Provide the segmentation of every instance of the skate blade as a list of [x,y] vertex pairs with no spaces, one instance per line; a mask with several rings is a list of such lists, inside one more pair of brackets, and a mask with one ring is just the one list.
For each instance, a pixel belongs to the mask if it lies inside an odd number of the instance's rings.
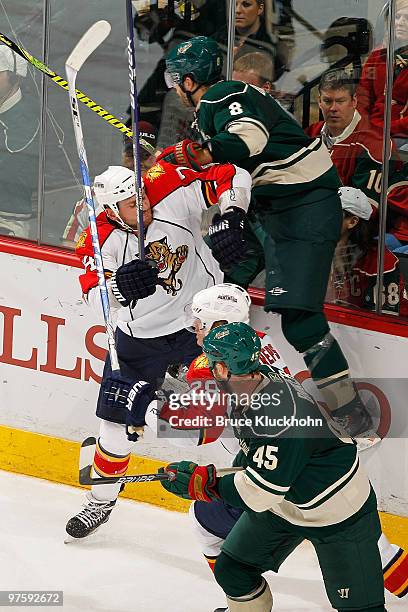
[[75,538],[71,536],[68,534],[66,534],[64,540],[63,539],[64,544],[68,544],[79,540],[83,538]]

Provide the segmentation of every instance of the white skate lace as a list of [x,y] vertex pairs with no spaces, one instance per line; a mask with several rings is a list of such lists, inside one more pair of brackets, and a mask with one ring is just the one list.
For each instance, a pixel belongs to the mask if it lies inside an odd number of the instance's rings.
[[88,503],[84,504],[84,509],[76,517],[88,527],[92,527],[96,524],[102,519],[105,518],[107,509],[110,509],[112,502],[95,502],[91,500]]

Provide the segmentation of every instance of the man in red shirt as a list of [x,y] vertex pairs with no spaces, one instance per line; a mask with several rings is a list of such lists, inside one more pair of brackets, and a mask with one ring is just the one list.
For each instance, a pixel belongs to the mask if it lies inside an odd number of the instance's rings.
[[[306,130],[311,137],[321,135],[330,152],[332,160],[344,185],[361,189],[366,194],[373,205],[378,207],[381,189],[383,132],[381,128],[370,123],[367,117],[362,117],[358,111],[358,100],[354,84],[348,73],[342,70],[329,70],[323,75],[319,85],[319,104],[324,120],[313,124]],[[388,231],[396,236],[401,242],[408,242],[408,179],[401,163],[392,156],[389,161],[389,187],[388,191],[389,223]]]

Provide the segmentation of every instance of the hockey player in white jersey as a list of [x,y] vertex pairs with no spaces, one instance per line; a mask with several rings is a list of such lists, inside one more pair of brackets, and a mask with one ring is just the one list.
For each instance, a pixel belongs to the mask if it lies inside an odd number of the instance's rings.
[[[251,180],[248,173],[230,164],[215,165],[202,173],[186,168],[178,168],[161,162],[154,165],[144,177],[144,219],[146,227],[145,242],[146,261],[138,260],[137,213],[135,198],[134,173],[123,167],[113,166],[95,179],[94,187],[97,200],[106,209],[96,217],[112,313],[117,319],[116,341],[122,379],[112,378],[109,355],[106,360],[96,413],[101,419],[100,432],[94,459],[94,472],[101,476],[121,476],[126,473],[132,447],[138,436],[133,430],[132,414],[126,408],[127,394],[122,391],[130,381],[141,381],[134,404],[147,408],[164,377],[167,367],[174,362],[189,364],[200,352],[194,336],[184,329],[185,307],[191,303],[195,293],[222,280],[222,274],[208,247],[203,240],[200,227],[202,213],[207,207],[218,203],[221,211],[239,207],[246,211],[249,204]],[[119,493],[120,484],[94,486],[87,496],[84,509],[68,521],[66,528],[68,534],[75,538],[85,537],[108,519]],[[78,240],[77,252],[84,264],[85,272],[79,279],[86,300],[100,310],[97,279],[90,233],[87,229]]]

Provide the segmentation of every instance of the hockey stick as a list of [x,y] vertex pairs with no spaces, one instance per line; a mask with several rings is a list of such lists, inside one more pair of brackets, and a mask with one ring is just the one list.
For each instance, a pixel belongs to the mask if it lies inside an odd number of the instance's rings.
[[91,236],[103,312],[108,341],[108,346],[113,371],[120,371],[115,342],[114,331],[110,311],[109,300],[96,222],[96,210],[91,188],[91,183],[79,111],[75,85],[78,72],[86,60],[92,53],[109,35],[111,28],[109,22],[101,20],[92,25],[83,36],[72,51],[65,64],[73,123],[76,143],[83,183],[84,195],[88,210]]
[[[39,60],[32,56],[30,53],[0,32],[0,42],[6,44],[9,48],[20,56],[37,69],[48,76],[58,85],[68,91],[68,82]],[[133,138],[133,133],[126,125],[80,90],[76,90],[77,98],[89,108],[114,127],[130,138]],[[153,155],[155,151],[154,147],[144,139],[140,139],[140,145],[147,151]]]
[[[142,483],[165,480],[170,480],[174,479],[174,475],[163,473],[127,475],[120,477],[97,477],[93,478],[91,475],[93,458],[95,453],[96,441],[95,437],[89,437],[82,442],[80,453],[80,459],[79,482],[82,485],[96,485],[111,484]],[[216,472],[218,477],[244,470],[240,467],[228,467],[226,468],[219,468]]]
[[133,152],[136,194],[136,202],[138,213],[138,231],[139,253],[139,257],[143,262],[145,259],[144,232],[143,209],[143,201],[141,171],[141,160],[139,142],[139,130],[138,99],[136,77],[136,59],[134,37],[134,25],[132,0],[126,0],[127,33],[128,53],[129,74],[130,96],[131,115],[133,130]]

